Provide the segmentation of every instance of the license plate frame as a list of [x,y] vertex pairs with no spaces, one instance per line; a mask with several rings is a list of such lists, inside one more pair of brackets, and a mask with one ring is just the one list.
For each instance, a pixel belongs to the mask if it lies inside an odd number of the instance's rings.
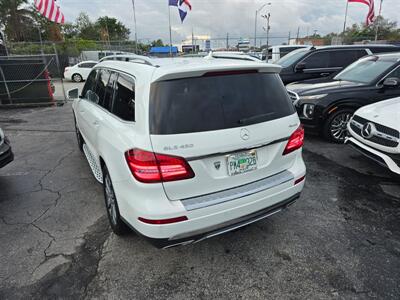
[[249,151],[245,151],[232,154],[228,156],[227,157],[227,171],[229,176],[236,176],[242,174],[243,174],[254,171],[258,169],[258,162],[257,151],[255,150],[251,150]]

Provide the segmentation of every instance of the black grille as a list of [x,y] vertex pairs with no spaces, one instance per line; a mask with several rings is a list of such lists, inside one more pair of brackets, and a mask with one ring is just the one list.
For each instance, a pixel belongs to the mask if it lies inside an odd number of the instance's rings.
[[374,124],[377,130],[382,133],[392,136],[396,138],[400,138],[400,132],[396,130],[374,122],[363,118],[356,115],[354,115],[353,120],[363,125],[366,123],[370,122]]
[[396,147],[400,144],[398,142],[394,141],[388,140],[384,138],[376,136],[372,136],[372,137],[368,139],[370,141],[374,143],[389,147]]

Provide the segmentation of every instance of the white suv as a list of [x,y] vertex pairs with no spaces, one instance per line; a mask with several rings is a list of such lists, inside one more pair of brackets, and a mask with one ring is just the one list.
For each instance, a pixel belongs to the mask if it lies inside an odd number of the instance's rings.
[[354,115],[348,124],[348,130],[351,136],[346,139],[346,143],[377,163],[387,168],[394,173],[400,175],[400,125],[399,121],[400,117],[400,98],[394,98],[389,100],[378,102],[374,104],[363,107],[356,111]]
[[269,216],[287,207],[297,199],[303,189],[306,169],[302,157],[304,131],[278,74],[280,67],[261,63],[239,60],[195,58],[153,59],[143,57],[128,62],[108,61],[97,64],[89,76],[80,97],[76,89],[69,92],[69,97],[75,99],[73,105],[79,146],[84,152],[97,180],[103,184],[106,206],[111,227],[116,234],[122,234],[128,226],[151,240],[159,247],[165,248],[199,241],[241,227]]

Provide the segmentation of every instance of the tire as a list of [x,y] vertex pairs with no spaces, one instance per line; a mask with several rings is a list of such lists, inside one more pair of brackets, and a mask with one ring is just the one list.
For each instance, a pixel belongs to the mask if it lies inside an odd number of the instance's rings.
[[83,152],[83,148],[84,140],[81,134],[76,122],[76,118],[74,116],[75,130],[78,146],[80,151]]
[[350,109],[341,109],[332,114],[328,119],[325,124],[323,130],[323,134],[326,139],[332,142],[337,143],[344,143],[345,138],[348,134],[347,129],[347,125],[350,119],[354,113],[354,110]]
[[81,75],[76,73],[72,75],[72,81],[77,82],[78,82],[78,83],[83,81],[83,79]]
[[121,218],[117,201],[114,191],[110,175],[106,166],[103,166],[103,189],[104,193],[105,203],[107,214],[111,229],[115,234],[120,236],[125,234],[129,232],[129,228],[128,227]]

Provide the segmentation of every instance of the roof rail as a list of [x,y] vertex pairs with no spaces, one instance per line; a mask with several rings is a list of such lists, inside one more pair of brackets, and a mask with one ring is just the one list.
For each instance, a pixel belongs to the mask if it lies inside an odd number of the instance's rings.
[[152,60],[149,57],[140,55],[130,54],[115,54],[117,55],[112,55],[104,57],[102,61],[106,61],[107,59],[104,60],[104,58],[115,58],[115,60],[123,61],[127,62],[140,63],[155,67],[159,67],[159,65],[154,64]]
[[238,60],[253,61],[260,60],[255,57],[249,55],[245,53],[231,52],[233,53],[225,52],[220,53],[218,52],[214,52],[210,51],[209,54],[204,57],[206,59],[233,59]]

